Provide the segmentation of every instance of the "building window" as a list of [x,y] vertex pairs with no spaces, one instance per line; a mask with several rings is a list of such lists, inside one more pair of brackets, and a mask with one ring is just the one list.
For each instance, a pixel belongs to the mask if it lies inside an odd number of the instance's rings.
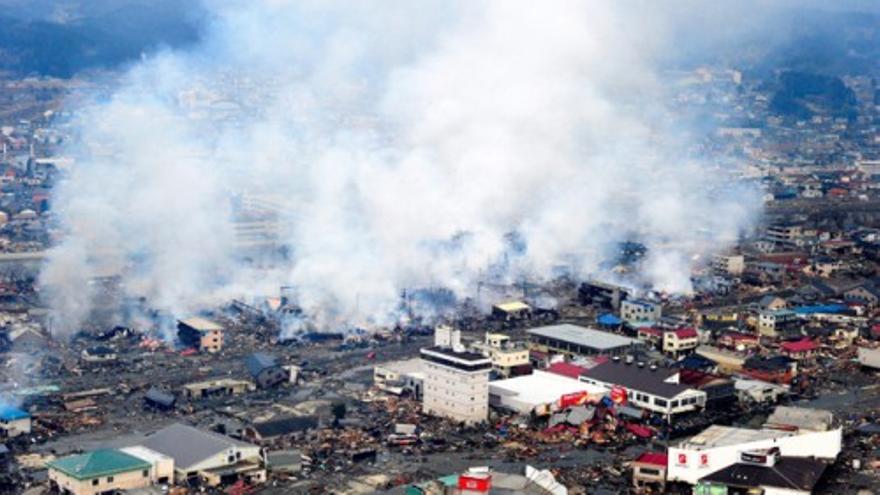
[[144,478],[148,477],[149,473],[148,470],[144,470],[142,471],[142,475]]
[[107,477],[107,481],[108,483],[112,483],[114,481],[114,477],[110,476],[111,477]]
[[97,486],[99,483],[99,479],[93,479],[92,482],[92,486]]
[[675,408],[679,406],[679,401],[677,400],[673,401],[672,400],[671,407],[674,408]]
[[658,398],[655,398],[654,400],[654,404],[660,407],[667,407],[667,403],[668,404],[666,400]]

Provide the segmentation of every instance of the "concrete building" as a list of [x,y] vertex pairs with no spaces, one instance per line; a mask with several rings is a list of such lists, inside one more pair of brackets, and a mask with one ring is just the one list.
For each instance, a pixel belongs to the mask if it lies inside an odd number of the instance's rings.
[[674,329],[667,328],[643,327],[638,329],[637,335],[639,339],[652,347],[656,348],[673,357],[677,357],[683,353],[687,353],[697,348],[700,342],[699,334],[696,329],[690,327]]
[[562,354],[570,356],[618,355],[631,352],[643,345],[638,340],[606,332],[570,324],[562,324],[535,328],[528,330],[530,348],[535,351]]
[[784,247],[795,247],[799,245],[799,241],[803,236],[803,229],[800,225],[788,224],[775,224],[768,227],[766,233],[767,239],[777,245]]
[[523,320],[531,318],[532,312],[532,308],[527,304],[521,301],[510,301],[508,302],[500,303],[492,306],[491,317],[496,320],[505,321],[514,321]]
[[529,351],[528,346],[524,343],[512,342],[509,336],[497,333],[486,333],[483,342],[477,342],[471,345],[471,349],[491,359],[492,363],[493,369],[498,375],[505,377],[509,377],[513,375],[516,368],[525,366],[529,364]]
[[643,300],[624,300],[620,306],[620,315],[622,320],[631,324],[639,324],[659,321],[662,315],[662,309],[659,304]]
[[745,269],[745,259],[743,255],[724,255],[718,254],[712,257],[712,268],[715,273],[722,275],[728,275],[737,276],[742,275]]
[[215,322],[199,317],[192,317],[178,322],[178,334],[181,341],[186,345],[197,349],[202,352],[217,353],[223,348],[223,334],[224,328]]
[[143,440],[140,445],[174,460],[175,481],[179,483],[192,478],[198,478],[200,482],[212,486],[229,484],[239,479],[252,483],[260,483],[266,480],[266,472],[262,464],[262,458],[259,446],[239,441],[223,435],[205,431],[179,423],[175,423],[150,435]]
[[25,411],[15,407],[6,405],[0,407],[0,437],[15,437],[22,435],[30,434],[31,430],[31,415]]
[[397,395],[407,392],[417,399],[421,399],[424,388],[424,384],[425,376],[423,370],[423,361],[420,357],[411,359],[384,363],[375,365],[373,376],[374,385],[380,390]]
[[600,386],[610,390],[616,387],[625,389],[628,405],[663,416],[669,421],[676,415],[705,408],[708,394],[693,387],[680,383],[680,370],[637,362],[628,358],[622,361],[615,360],[600,364],[584,372],[580,380],[590,384]]
[[529,414],[534,412],[539,415],[549,414],[564,396],[584,395],[594,398],[600,398],[607,393],[607,389],[554,373],[537,370],[531,374],[489,382],[489,404],[493,407],[514,411],[521,414]]
[[142,448],[133,450],[145,457],[117,449],[104,449],[66,457],[47,462],[49,481],[59,492],[76,495],[94,495],[147,487],[157,482],[160,476],[168,477],[173,472],[173,462],[161,455]]
[[[749,429],[715,425],[711,426],[699,434],[669,449],[668,480],[696,484],[702,477],[739,462],[741,453],[763,449],[778,448],[781,456],[812,457],[833,461],[842,450],[842,429],[826,427],[824,422],[819,421],[812,424],[804,423],[800,426],[790,425],[767,424],[763,429]],[[785,426],[778,429],[773,426]]]
[[460,342],[460,331],[441,325],[435,331],[435,346],[421,349],[420,354],[422,360],[425,377],[423,396],[423,410],[426,414],[445,417],[453,420],[471,424],[483,422],[488,418],[488,380],[492,365],[491,360],[480,354],[466,351]]
[[664,353],[676,357],[684,353],[688,353],[697,348],[700,342],[700,336],[696,329],[691,327],[681,328],[664,332],[663,345],[662,349]]
[[589,305],[612,310],[617,311],[620,307],[621,302],[627,299],[629,295],[629,290],[623,287],[598,281],[588,281],[583,283],[579,286],[578,293],[579,299],[582,304]]
[[787,336],[800,333],[801,322],[798,316],[794,311],[788,310],[769,310],[759,312],[758,327],[758,331],[760,335],[773,338],[783,336]]

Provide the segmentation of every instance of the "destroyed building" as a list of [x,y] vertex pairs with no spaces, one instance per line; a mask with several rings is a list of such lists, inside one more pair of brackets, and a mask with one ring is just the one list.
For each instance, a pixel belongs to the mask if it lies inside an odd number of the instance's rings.
[[178,322],[178,336],[183,344],[203,352],[215,353],[220,351],[223,347],[224,329],[221,325],[201,317],[192,317]]
[[289,380],[289,373],[285,368],[281,366],[276,357],[265,353],[256,353],[249,356],[246,360],[246,366],[248,371],[259,388],[269,388]]

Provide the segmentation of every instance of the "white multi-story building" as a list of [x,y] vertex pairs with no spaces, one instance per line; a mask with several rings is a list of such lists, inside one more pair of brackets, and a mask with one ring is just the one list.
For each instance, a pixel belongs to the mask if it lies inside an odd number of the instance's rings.
[[480,354],[466,351],[460,342],[460,331],[442,325],[435,330],[435,346],[421,349],[420,354],[423,364],[424,381],[423,400],[423,410],[426,414],[440,416],[470,424],[480,423],[488,418],[489,388],[489,374],[492,368],[492,360]]

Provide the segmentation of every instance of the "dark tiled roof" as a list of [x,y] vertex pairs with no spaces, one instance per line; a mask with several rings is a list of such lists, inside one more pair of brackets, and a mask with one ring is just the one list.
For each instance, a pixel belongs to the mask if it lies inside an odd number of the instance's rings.
[[781,457],[773,467],[741,463],[737,463],[703,477],[701,481],[717,483],[733,486],[744,487],[752,487],[765,486],[810,492],[819,480],[827,466],[824,462],[809,458],[787,457]]
[[767,358],[758,356],[752,356],[747,359],[744,364],[744,368],[748,369],[766,371],[784,371],[788,369],[790,364],[793,361],[789,358],[784,356],[776,356]]
[[277,366],[277,361],[274,356],[264,353],[259,352],[251,355],[246,359],[246,366],[250,374],[255,378],[262,371],[265,369]]
[[315,428],[319,425],[317,421],[314,417],[285,417],[287,418],[276,419],[264,422],[254,423],[250,426],[263,438],[269,438],[286,435]]
[[618,385],[631,389],[640,391],[664,398],[673,398],[682,392],[692,388],[686,385],[667,383],[663,381],[675,374],[678,370],[662,367],[653,370],[647,365],[640,367],[636,363],[628,364],[621,362],[611,361],[598,365],[586,371],[581,375],[603,382]]

